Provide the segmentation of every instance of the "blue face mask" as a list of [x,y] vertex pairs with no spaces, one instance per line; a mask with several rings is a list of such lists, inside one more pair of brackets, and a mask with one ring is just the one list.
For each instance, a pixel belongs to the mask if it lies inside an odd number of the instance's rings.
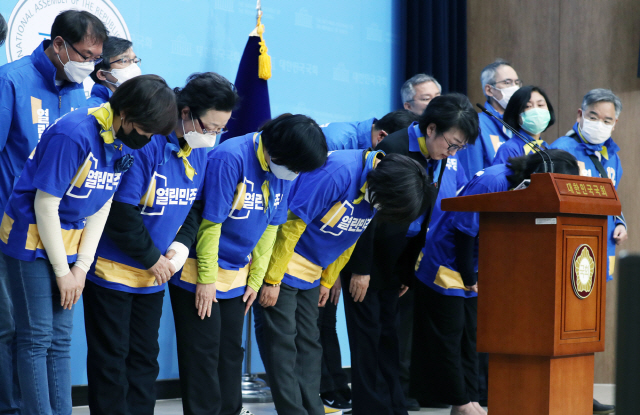
[[548,109],[538,108],[534,108],[520,114],[521,122],[521,128],[532,135],[536,135],[544,131],[547,127],[549,123],[550,119],[550,113]]
[[293,172],[284,166],[280,165],[274,163],[270,158],[269,165],[271,171],[278,179],[291,181],[297,178],[298,173]]

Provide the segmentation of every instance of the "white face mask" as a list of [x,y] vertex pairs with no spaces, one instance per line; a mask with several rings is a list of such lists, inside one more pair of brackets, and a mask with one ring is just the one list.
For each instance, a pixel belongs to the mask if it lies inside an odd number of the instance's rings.
[[107,80],[104,81],[117,87],[118,87],[123,83],[131,79],[141,75],[141,70],[137,64],[131,63],[128,67],[121,69],[113,69],[110,71],[102,71],[105,73],[109,73],[118,80],[114,83]]
[[[189,132],[184,134],[184,138],[188,144],[192,149],[201,148],[211,147],[215,146],[216,142],[216,135],[212,135],[199,133],[195,130],[195,124],[191,116],[194,127],[194,131]],[[184,133],[184,120],[182,120],[183,131]]]
[[286,167],[281,165],[275,164],[270,158],[269,165],[271,171],[278,179],[291,181],[297,178],[298,174],[290,170]]
[[606,125],[600,121],[592,121],[587,119],[583,117],[583,124],[580,130],[585,140],[592,144],[601,144],[610,138],[613,127],[613,125]]
[[[65,73],[70,82],[81,83],[93,72],[94,68],[94,64],[92,61],[86,62],[78,62],[70,60],[67,48],[65,42],[64,44],[68,59],[67,63],[63,65]],[[62,64],[61,58],[57,55],[60,62]]]
[[502,95],[502,99],[498,100],[496,98],[496,100],[503,109],[506,109],[508,103],[510,99],[513,95],[520,87],[516,85],[502,89],[499,89],[492,86],[493,89],[498,90],[500,91]]

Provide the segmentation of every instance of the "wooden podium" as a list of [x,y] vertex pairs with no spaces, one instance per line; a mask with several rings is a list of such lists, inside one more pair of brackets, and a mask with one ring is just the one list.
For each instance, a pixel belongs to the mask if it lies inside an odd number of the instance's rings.
[[607,260],[607,215],[621,215],[621,206],[612,182],[607,179],[555,174],[533,174],[529,188],[521,190],[451,198],[442,201],[442,210],[480,212],[479,244],[478,351],[489,353],[489,402],[491,415],[587,415],[592,413],[594,373],[594,353],[604,351]]

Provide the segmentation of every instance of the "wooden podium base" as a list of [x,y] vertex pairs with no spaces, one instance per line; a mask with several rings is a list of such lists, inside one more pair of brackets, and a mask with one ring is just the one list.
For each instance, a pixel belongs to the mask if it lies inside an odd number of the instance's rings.
[[594,354],[555,357],[490,354],[489,365],[489,408],[491,415],[587,415],[592,414],[594,373]]

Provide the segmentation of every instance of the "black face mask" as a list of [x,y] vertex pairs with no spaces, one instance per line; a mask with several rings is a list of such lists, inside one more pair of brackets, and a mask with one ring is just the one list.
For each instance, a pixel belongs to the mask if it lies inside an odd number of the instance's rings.
[[122,141],[125,145],[131,149],[136,150],[141,148],[148,144],[151,140],[145,136],[138,133],[134,127],[129,134],[125,134],[122,125],[116,134],[116,137]]

